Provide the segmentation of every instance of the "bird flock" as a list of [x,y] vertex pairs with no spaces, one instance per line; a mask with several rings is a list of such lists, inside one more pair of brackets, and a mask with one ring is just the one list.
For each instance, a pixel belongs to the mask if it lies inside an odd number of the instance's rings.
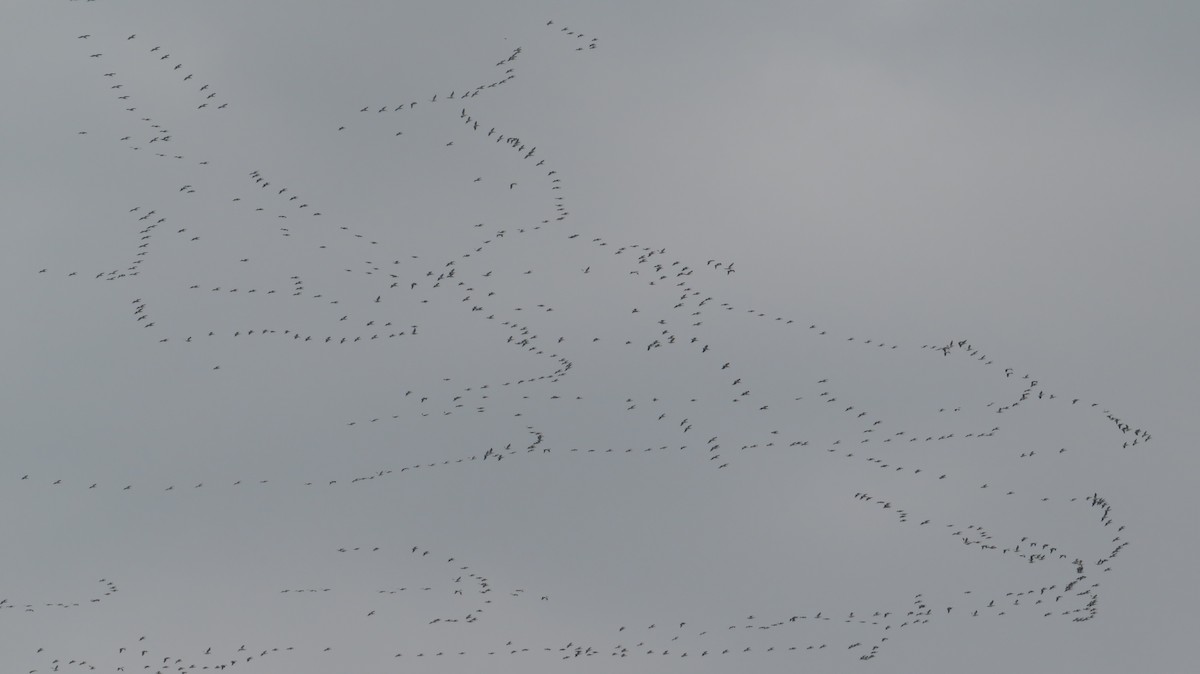
[[[494,635],[535,615],[564,624],[589,608],[475,558],[416,539],[310,540],[315,569],[344,568],[344,578],[305,576],[308,559],[290,555],[279,563],[290,569],[234,594],[291,616],[316,604],[340,607],[325,643],[307,637],[261,643],[212,625],[211,637],[165,637],[151,619],[116,644],[77,643],[72,639],[111,610],[127,611],[140,578],[113,570],[65,596],[33,596],[13,577],[0,584],[0,627],[41,617],[73,626],[0,654],[37,672],[354,671],[349,662],[370,662],[371,671],[424,671],[441,660],[482,671],[574,671],[579,661],[610,661],[622,671],[646,671],[670,658],[681,668],[788,667],[886,659],[890,643],[948,621],[1087,623],[1101,612],[1103,581],[1128,543],[1113,504],[1095,490],[1070,491],[1040,476],[1070,468],[1090,447],[1036,433],[1038,419],[1095,432],[1127,450],[1151,441],[1151,433],[1086,395],[1056,389],[966,337],[907,345],[804,320],[802,307],[786,313],[722,300],[722,290],[745,264],[675,255],[648,227],[642,241],[625,240],[574,204],[572,180],[530,118],[517,125],[506,111],[530,61],[566,70],[604,50],[601,39],[556,20],[534,21],[526,40],[439,89],[400,93],[392,82],[367,99],[331,102],[339,111],[316,131],[331,151],[393,156],[395,182],[343,176],[321,187],[293,183],[288,165],[268,155],[252,166],[192,133],[201,123],[236,124],[246,106],[190,58],[142,30],[119,30],[97,19],[95,30],[63,37],[98,87],[89,100],[117,120],[62,132],[93,151],[130,154],[172,183],[141,188],[142,198],[104,214],[106,236],[125,251],[115,260],[35,262],[30,279],[101,284],[125,340],[187,362],[196,380],[216,386],[248,364],[228,353],[282,353],[298,365],[341,358],[387,367],[428,362],[445,370],[399,383],[308,420],[351,442],[390,438],[369,469],[350,461],[337,472],[250,471],[166,479],[131,466],[117,479],[6,465],[3,488],[19,497],[93,499],[97,507],[153,511],[176,500],[200,511],[226,503],[263,504],[285,512],[291,500],[386,499],[431,478],[467,481],[546,468],[593,471],[604,479],[672,466],[679,479],[732,480],[756,470],[829,470],[850,476],[842,492],[819,508],[886,526],[920,545],[943,550],[948,564],[998,577],[998,582],[913,591],[871,606],[826,604],[683,615],[669,606],[560,639],[513,628],[512,638]],[[440,212],[419,225],[394,216],[410,193],[386,210],[353,210],[362,193],[391,199],[406,171],[427,171]],[[909,397],[906,378],[971,382],[935,402]],[[389,620],[417,636],[378,630],[350,659],[334,631],[376,630]],[[777,579],[779,594],[814,581],[802,576]],[[415,435],[445,442],[405,445]],[[1043,528],[1043,517],[1071,525]],[[436,156],[438,167],[413,166]]]

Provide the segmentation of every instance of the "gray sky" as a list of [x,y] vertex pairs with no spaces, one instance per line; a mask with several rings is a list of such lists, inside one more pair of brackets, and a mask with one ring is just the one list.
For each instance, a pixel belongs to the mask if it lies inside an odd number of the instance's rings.
[[230,665],[247,672],[413,671],[606,672],[850,671],[883,665],[891,671],[1183,671],[1199,593],[1193,575],[1195,351],[1197,116],[1195,9],[1190,3],[1042,2],[578,3],[18,0],[6,6],[0,29],[4,107],[1,176],[4,421],[0,435],[0,663],[5,671],[172,670]]

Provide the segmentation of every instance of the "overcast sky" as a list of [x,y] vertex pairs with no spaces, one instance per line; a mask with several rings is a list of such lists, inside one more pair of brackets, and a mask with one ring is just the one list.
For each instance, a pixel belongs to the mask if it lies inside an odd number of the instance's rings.
[[1200,361],[1194,350],[1200,117],[1196,5],[1165,2],[318,2],[307,0],[13,0],[0,21],[3,99],[0,378],[0,669],[7,671],[187,671],[224,666],[247,672],[584,672],[1005,671],[1184,672],[1197,630],[1194,417]]

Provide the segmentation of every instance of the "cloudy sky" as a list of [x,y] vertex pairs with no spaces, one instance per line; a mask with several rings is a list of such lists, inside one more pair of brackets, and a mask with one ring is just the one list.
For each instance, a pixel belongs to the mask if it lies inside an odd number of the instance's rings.
[[1195,80],[1197,8],[1186,2],[416,2],[13,0],[0,23],[3,91],[0,378],[0,664],[5,671],[186,671],[225,666],[246,672],[465,671],[527,672],[932,671],[1183,671],[1196,630],[1193,419],[1200,362],[1194,351],[1200,112]]

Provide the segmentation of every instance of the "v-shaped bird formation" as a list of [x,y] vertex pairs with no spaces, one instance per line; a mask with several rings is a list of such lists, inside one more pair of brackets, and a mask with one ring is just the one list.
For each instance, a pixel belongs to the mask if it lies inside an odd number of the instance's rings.
[[[162,560],[138,569],[96,564],[94,577],[47,590],[7,576],[0,586],[0,632],[26,621],[38,637],[1,654],[40,672],[581,671],[582,661],[611,663],[613,671],[720,671],[773,666],[786,671],[887,658],[889,645],[937,624],[961,621],[1084,623],[1102,612],[1103,582],[1127,544],[1116,504],[1079,482],[1075,461],[1098,441],[1133,451],[1152,435],[1104,404],[987,352],[985,336],[907,345],[806,320],[802,299],[787,313],[728,302],[721,295],[747,263],[676,255],[647,222],[644,237],[629,241],[572,199],[585,186],[571,176],[538,128],[556,109],[543,99],[515,112],[525,81],[603,54],[605,41],[558,20],[533,20],[527,33],[466,73],[449,72],[439,86],[415,90],[393,81],[356,100],[324,100],[328,113],[297,108],[288,123],[311,135],[310,161],[329,166],[317,185],[263,144],[241,149],[215,136],[261,122],[260,113],[207,71],[195,47],[161,43],[145,28],[112,25],[101,2],[74,0],[95,26],[62,41],[96,87],[80,94],[81,109],[104,110],[94,125],[62,131],[89,154],[139,162],[154,181],[127,180],[128,204],[97,204],[96,257],[30,261],[30,284],[58,281],[103,292],[117,337],[79,332],[81,350],[116,339],[178,365],[191,387],[230,391],[288,368],[276,394],[329,403],[286,416],[247,393],[241,414],[210,417],[232,444],[242,426],[314,428],[333,444],[303,451],[248,445],[237,452],[263,460],[205,464],[203,455],[159,471],[115,460],[104,470],[4,464],[0,482],[13,498],[83,509],[138,546],[129,558]],[[652,556],[639,524],[605,524],[605,513],[562,503],[562,528],[541,542],[558,555],[543,577],[511,564],[508,548],[541,539],[500,514],[535,496],[489,486],[557,479],[609,492],[614,507],[641,488],[700,505],[727,484],[763,490],[727,514],[750,530],[764,517],[793,526],[750,535],[746,558],[772,557],[785,540],[792,556],[839,553],[807,525],[827,519],[852,523],[844,541],[884,536],[937,561],[939,584],[911,586],[898,576],[889,594],[838,600],[810,592],[822,571],[723,581],[689,590],[689,605],[631,601],[621,619],[622,589],[570,571],[593,537],[636,577],[639,555]],[[668,548],[742,528],[667,506],[644,517],[660,526]],[[170,593],[216,598],[196,615],[228,615],[228,620],[187,623],[193,607]],[[354,391],[304,373],[344,362]],[[457,485],[456,496],[436,506],[411,496],[429,485]],[[422,530],[436,509],[449,509],[464,531]],[[111,643],[98,641],[99,627],[138,622]],[[272,626],[248,635],[236,625],[240,613]],[[575,587],[614,601],[602,610],[577,598]],[[897,573],[886,558],[868,562],[877,577]],[[140,536],[134,521],[174,534]]]

